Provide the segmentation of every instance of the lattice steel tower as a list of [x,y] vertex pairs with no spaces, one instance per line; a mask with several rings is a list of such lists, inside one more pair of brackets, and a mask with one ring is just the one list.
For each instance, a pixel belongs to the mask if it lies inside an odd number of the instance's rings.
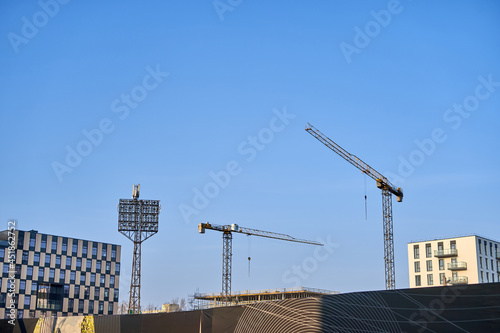
[[140,185],[133,185],[133,195],[132,199],[120,199],[118,207],[119,216],[118,217],[118,231],[134,242],[131,284],[130,288],[129,309],[129,313],[133,314],[137,314],[141,312],[140,299],[141,277],[141,243],[158,232],[158,219],[161,208],[159,204],[159,200],[139,200]]

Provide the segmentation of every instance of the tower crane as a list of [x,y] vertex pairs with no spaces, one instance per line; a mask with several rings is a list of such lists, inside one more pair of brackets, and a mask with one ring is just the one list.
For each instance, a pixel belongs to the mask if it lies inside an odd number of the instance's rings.
[[226,225],[218,225],[212,224],[208,223],[200,223],[198,226],[199,233],[205,233],[205,229],[218,231],[223,233],[223,256],[222,279],[222,300],[226,303],[230,301],[231,293],[232,247],[232,232],[238,233],[287,241],[323,246],[323,244],[318,242],[294,238],[294,237],[284,234],[242,227],[236,224]]
[[376,185],[382,192],[383,218],[384,248],[385,274],[385,281],[387,290],[395,289],[395,274],[394,251],[393,228],[392,203],[392,194],[396,196],[398,202],[402,202],[403,194],[401,187],[396,188],[388,179],[356,156],[349,153],[310,124],[308,123],[305,130],[329,148],[353,165],[367,175],[376,181]]

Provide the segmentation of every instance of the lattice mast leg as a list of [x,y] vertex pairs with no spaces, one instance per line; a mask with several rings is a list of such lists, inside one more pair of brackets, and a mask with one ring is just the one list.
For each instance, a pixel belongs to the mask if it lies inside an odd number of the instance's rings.
[[382,191],[383,217],[384,248],[385,274],[386,290],[392,290],[396,288],[395,283],[395,269],[394,250],[393,227],[392,204],[392,194],[387,188],[383,188]]
[[223,252],[222,289],[222,303],[226,304],[230,302],[231,292],[231,288],[232,254],[232,232],[223,232]]
[[[132,270],[132,274],[130,290],[129,307],[129,313],[136,314],[142,313],[141,312],[140,298],[141,280],[141,242],[134,242],[134,248]],[[140,236],[140,232],[138,235]]]

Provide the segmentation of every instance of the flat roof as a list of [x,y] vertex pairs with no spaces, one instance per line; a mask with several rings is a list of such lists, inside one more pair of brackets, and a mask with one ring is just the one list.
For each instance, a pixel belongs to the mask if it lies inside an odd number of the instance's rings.
[[[120,246],[121,248],[121,245],[107,242],[103,242],[95,240],[90,240],[78,238],[68,236],[52,235],[54,234],[41,233],[36,230],[23,230],[17,229],[14,231],[21,231],[27,233],[33,232],[36,233],[43,235],[47,235],[59,237],[63,238],[67,238],[85,241],[90,242]],[[0,240],[2,240],[7,241],[8,237],[8,234],[9,230],[4,230],[0,231]]]
[[430,239],[426,239],[417,241],[413,241],[406,243],[409,244],[420,243],[425,242],[443,240],[455,239],[459,238],[476,237],[490,241],[498,243],[500,243],[499,241],[491,239],[491,238],[480,236],[482,235],[475,234],[471,234],[469,235],[464,235],[452,237],[438,238]]

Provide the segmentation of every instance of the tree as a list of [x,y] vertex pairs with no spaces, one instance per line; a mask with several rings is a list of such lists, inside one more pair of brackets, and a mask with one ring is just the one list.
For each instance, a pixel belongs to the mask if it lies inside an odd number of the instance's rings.
[[124,299],[120,304],[119,302],[118,310],[117,314],[127,314],[128,312],[128,305],[126,301]]

